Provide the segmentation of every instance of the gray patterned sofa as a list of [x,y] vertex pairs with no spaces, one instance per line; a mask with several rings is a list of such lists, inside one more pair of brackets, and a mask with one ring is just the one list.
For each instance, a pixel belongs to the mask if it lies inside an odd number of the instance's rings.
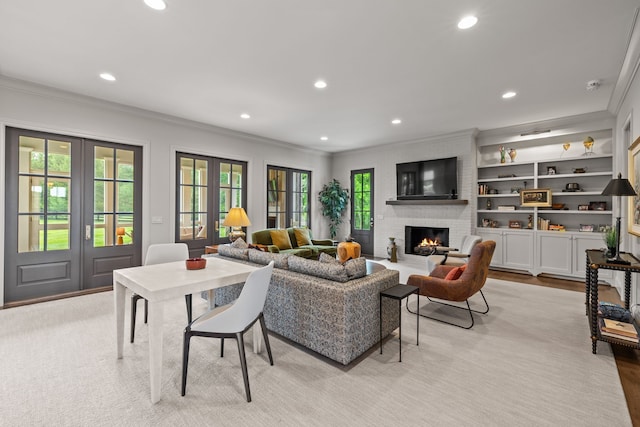
[[[362,259],[348,261],[344,266],[327,255],[322,257],[324,262],[306,259],[293,255],[264,252],[254,249],[233,248],[228,245],[220,245],[216,256],[231,258],[238,262],[265,266],[271,259],[276,262],[273,272],[264,311],[267,329],[346,366],[379,342],[379,292],[399,284],[399,272]],[[383,303],[383,338],[399,326],[397,302],[384,298]],[[238,284],[215,290],[215,305],[224,305],[238,297],[243,284]]]

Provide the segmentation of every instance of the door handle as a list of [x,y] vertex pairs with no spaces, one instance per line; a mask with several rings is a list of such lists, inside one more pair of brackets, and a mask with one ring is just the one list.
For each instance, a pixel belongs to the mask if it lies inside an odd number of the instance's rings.
[[374,226],[374,218],[370,218],[370,228],[373,228]]
[[85,240],[91,240],[91,225],[86,225],[85,228]]

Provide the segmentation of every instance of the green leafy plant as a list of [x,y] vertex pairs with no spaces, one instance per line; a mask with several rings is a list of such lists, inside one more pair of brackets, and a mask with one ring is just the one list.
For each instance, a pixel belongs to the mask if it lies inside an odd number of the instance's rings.
[[617,233],[615,228],[611,227],[607,227],[604,232],[603,238],[608,249],[615,249],[617,246]]
[[349,195],[348,190],[343,188],[338,180],[334,179],[323,186],[322,190],[318,193],[318,199],[322,206],[322,215],[329,219],[329,227],[330,237],[334,239],[337,233],[339,225],[342,223],[342,218],[343,214],[346,209],[349,199]]

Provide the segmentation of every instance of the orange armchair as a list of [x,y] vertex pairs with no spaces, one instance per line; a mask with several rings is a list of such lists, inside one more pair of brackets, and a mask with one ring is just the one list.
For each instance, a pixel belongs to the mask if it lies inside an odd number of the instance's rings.
[[[431,272],[430,276],[420,275],[412,275],[407,279],[407,284],[419,287],[419,294],[427,297],[430,301],[465,310],[465,308],[454,305],[431,300],[431,298],[457,302],[465,302],[469,313],[471,322],[469,326],[460,325],[419,313],[421,316],[463,328],[470,329],[474,324],[473,312],[484,314],[488,313],[489,307],[485,297],[481,290],[487,279],[489,266],[495,249],[496,241],[485,241],[475,245],[470,254],[469,261],[459,277],[454,279],[447,279],[447,275],[460,273],[460,267],[444,265],[439,265]],[[483,311],[477,311],[470,308],[468,299],[479,292],[482,297],[487,308]],[[416,313],[410,310],[407,301],[407,308],[411,313]],[[459,270],[452,272],[455,268]]]

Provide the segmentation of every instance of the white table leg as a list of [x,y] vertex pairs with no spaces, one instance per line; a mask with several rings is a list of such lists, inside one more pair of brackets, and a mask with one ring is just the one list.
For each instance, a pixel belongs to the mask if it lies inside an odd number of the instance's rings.
[[121,359],[123,356],[124,328],[124,317],[125,301],[126,289],[123,285],[119,284],[114,281],[113,287],[114,291],[115,315],[116,336],[117,352],[117,358]]
[[215,289],[211,289],[209,290],[208,291],[208,306],[209,310],[213,310],[215,307]]
[[161,379],[163,359],[163,328],[164,306],[164,302],[157,302],[149,301],[148,307],[149,347],[149,359],[150,377],[151,399],[152,403],[156,403],[160,400],[161,394]]

